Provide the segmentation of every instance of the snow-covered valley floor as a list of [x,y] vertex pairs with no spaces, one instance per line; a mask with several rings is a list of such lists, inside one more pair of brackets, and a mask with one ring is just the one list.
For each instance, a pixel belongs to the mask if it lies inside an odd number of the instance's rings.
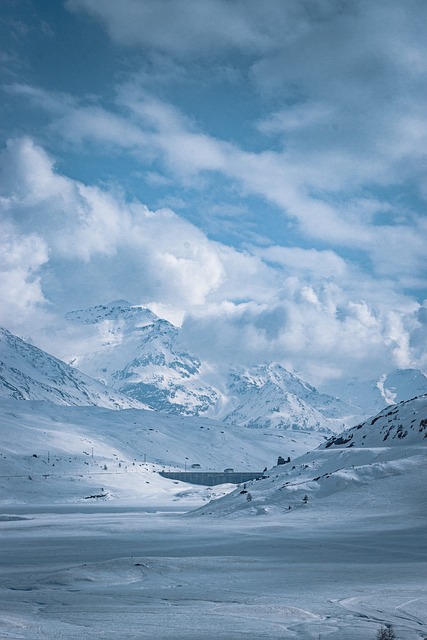
[[114,640],[158,639],[185,640],[291,639],[370,640],[383,623],[392,623],[399,640],[413,640],[427,637],[427,541],[425,517],[402,519],[386,506],[377,516],[371,509],[365,515],[348,513],[340,519],[336,502],[327,512],[310,508],[252,518],[222,519],[163,512],[106,504],[34,507],[30,505],[0,506],[0,638],[19,640]]

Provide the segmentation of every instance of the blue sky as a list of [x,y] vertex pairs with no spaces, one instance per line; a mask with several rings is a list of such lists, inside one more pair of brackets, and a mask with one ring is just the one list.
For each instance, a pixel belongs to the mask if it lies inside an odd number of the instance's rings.
[[68,357],[72,336],[61,326],[64,312],[124,297],[182,325],[185,346],[212,362],[250,363],[277,360],[317,384],[339,377],[376,375],[396,367],[426,367],[427,106],[427,4],[422,0],[286,0],[101,0],[71,0],[52,2],[3,0],[0,7],[1,105],[0,200],[1,248],[0,291],[3,301],[0,324],[61,356]]

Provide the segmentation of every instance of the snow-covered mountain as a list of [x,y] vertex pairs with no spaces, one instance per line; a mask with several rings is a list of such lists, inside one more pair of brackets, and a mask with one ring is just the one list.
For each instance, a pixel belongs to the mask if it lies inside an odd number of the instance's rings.
[[143,404],[113,390],[100,383],[38,348],[27,343],[4,329],[0,328],[0,397],[22,400],[45,400],[55,404],[72,405],[92,405],[114,409],[137,408],[145,408]]
[[[344,516],[347,510],[354,513],[359,510],[372,511],[372,516],[394,517],[399,510],[406,513],[418,514],[424,511],[427,506],[425,498],[425,485],[427,481],[427,394],[386,408],[376,416],[331,438],[316,449],[295,459],[290,463],[274,467],[266,473],[268,477],[249,483],[215,503],[210,503],[208,513],[215,515],[257,515],[272,512],[290,512],[296,509],[313,508],[313,519],[320,518],[323,510],[337,510],[337,517]],[[203,508],[200,513],[207,514]]]
[[227,388],[227,392],[236,405],[234,409],[225,416],[224,421],[229,424],[239,424],[254,428],[274,427],[283,429],[304,430],[311,429],[323,431],[335,430],[340,431],[347,425],[354,423],[359,412],[358,408],[349,405],[329,395],[319,393],[315,388],[288,371],[276,362],[253,367],[249,369],[234,370],[230,372]]
[[334,381],[325,386],[325,391],[334,395],[353,405],[360,407],[364,415],[372,415],[380,411],[383,407],[416,397],[427,393],[427,375],[418,369],[397,369],[378,378],[366,381],[354,378],[338,382]]
[[[274,463],[279,456],[293,458],[313,448],[326,439],[324,434],[315,431],[283,432],[260,429],[255,431],[243,426],[223,423],[208,418],[175,415],[147,410],[145,405],[110,388],[4,330],[0,330],[0,460],[2,471],[0,482],[0,501],[82,500],[88,495],[98,495],[101,478],[110,498],[125,497],[130,500],[149,495],[158,500],[157,492],[166,492],[170,500],[172,481],[159,480],[156,473],[165,467],[182,469],[197,463],[202,470],[223,471],[227,466],[242,470],[260,470]],[[122,476],[131,472],[138,472],[139,477]],[[185,497],[192,491],[184,486]],[[132,487],[136,480],[139,488]]]
[[211,386],[203,382],[202,376],[203,368],[201,363],[196,357],[176,348],[175,344],[179,329],[142,306],[132,305],[122,299],[108,304],[68,313],[65,319],[77,325],[88,325],[93,332],[93,348],[90,352],[76,355],[70,363],[89,375],[125,394],[142,402],[156,410],[174,414],[195,415],[206,413],[219,399],[219,393]]
[[245,370],[234,369],[224,376],[194,356],[177,348],[179,329],[143,307],[120,300],[112,303],[66,314],[67,320],[92,331],[94,347],[91,352],[77,355],[71,362],[83,371],[122,392],[145,403],[155,410],[173,414],[192,415],[204,415],[222,420],[228,424],[238,424],[258,428],[337,430],[354,423],[361,414],[360,409],[321,393],[276,363],[256,366]]

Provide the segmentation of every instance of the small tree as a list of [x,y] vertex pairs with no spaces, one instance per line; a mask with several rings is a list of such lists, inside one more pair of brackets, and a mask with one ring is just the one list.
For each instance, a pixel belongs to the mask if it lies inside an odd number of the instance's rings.
[[381,627],[378,631],[375,637],[375,640],[397,640],[397,637],[391,625],[386,625],[388,626]]

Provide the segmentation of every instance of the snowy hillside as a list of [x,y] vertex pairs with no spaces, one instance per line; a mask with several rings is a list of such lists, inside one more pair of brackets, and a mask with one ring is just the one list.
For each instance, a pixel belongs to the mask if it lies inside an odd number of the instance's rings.
[[224,421],[229,424],[240,424],[255,428],[268,427],[299,430],[310,429],[325,431],[340,431],[347,425],[355,423],[358,409],[328,395],[320,393],[313,387],[288,371],[278,364],[258,365],[247,370],[235,370],[231,372],[227,392],[237,405],[233,411],[226,415]]
[[323,448],[349,447],[365,447],[402,446],[427,444],[427,394],[386,408],[373,418],[346,431],[337,436],[330,438]]
[[389,509],[391,514],[398,509],[409,510],[415,514],[425,513],[427,506],[425,487],[427,480],[427,396],[422,396],[388,408],[369,420],[331,438],[324,444],[287,464],[278,466],[268,471],[267,478],[251,482],[216,503],[209,504],[209,513],[223,516],[241,514],[249,515],[280,511],[285,512],[310,507],[313,511],[313,518],[319,517],[323,509],[337,509],[337,517],[362,509],[384,509],[384,505]]
[[144,405],[121,394],[92,379],[70,366],[41,350],[25,342],[4,329],[0,328],[0,397],[24,400],[45,400],[56,404],[71,405],[92,405],[114,409],[120,409],[136,407],[144,408]]
[[206,412],[219,398],[218,392],[210,386],[202,382],[200,374],[202,366],[197,358],[174,347],[179,330],[169,322],[161,319],[144,307],[132,305],[125,301],[120,300],[87,309],[68,313],[65,319],[77,325],[89,326],[93,340],[93,348],[90,352],[76,355],[71,363],[89,375],[156,410],[174,414],[195,415]]
[[49,402],[24,401],[0,399],[0,503],[80,502],[89,496],[96,498],[133,502],[152,500],[156,504],[193,496],[197,507],[203,495],[218,495],[218,489],[193,488],[189,485],[161,478],[157,473],[163,469],[189,469],[192,464],[199,464],[201,470],[223,471],[227,466],[244,471],[259,471],[275,463],[279,455],[294,457],[312,449],[326,439],[318,433],[287,434],[252,431],[243,427],[230,426],[225,429],[222,424],[209,419],[183,416],[174,416],[136,409],[117,411],[95,407],[70,407],[54,405]]

